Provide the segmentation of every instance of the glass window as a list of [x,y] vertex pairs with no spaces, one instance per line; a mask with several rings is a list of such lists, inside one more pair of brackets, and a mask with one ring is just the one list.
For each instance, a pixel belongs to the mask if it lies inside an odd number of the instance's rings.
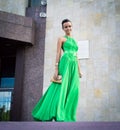
[[12,91],[0,91],[0,121],[9,121],[10,119],[10,117],[11,103]]
[[34,7],[42,5],[41,4],[41,0],[29,0],[28,3],[29,7]]
[[0,59],[0,121],[9,121],[10,119],[11,104],[12,100],[11,101],[12,97],[12,94],[14,86],[15,80],[15,60],[16,60],[14,56],[1,56]]
[[0,72],[1,70],[0,79],[0,88],[13,88],[14,87],[15,77],[15,57],[2,57],[1,59],[1,63],[0,67],[1,65],[1,69]]
[[1,80],[1,88],[13,88],[14,86],[15,78],[13,77],[2,77]]

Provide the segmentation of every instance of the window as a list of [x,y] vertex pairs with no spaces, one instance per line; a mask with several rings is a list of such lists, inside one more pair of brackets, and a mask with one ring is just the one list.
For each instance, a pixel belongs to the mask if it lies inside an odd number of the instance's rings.
[[1,56],[0,59],[0,121],[9,121],[10,119],[11,101],[12,103],[12,94],[14,86],[15,78],[15,57],[11,56]]

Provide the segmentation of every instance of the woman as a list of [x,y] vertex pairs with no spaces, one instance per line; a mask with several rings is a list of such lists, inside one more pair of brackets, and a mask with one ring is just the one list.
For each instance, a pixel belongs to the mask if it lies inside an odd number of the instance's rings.
[[[54,119],[56,121],[67,121],[65,122],[72,121],[76,121],[76,111],[78,102],[79,94],[79,77],[81,77],[82,76],[80,70],[80,65],[77,58],[77,53],[78,47],[76,41],[72,38],[71,34],[72,28],[72,24],[70,20],[66,19],[62,21],[62,28],[65,33],[65,36],[59,38],[57,44],[57,50],[55,66],[55,72],[53,77],[53,81],[46,92],[39,101],[34,108],[32,112],[32,115],[35,120],[44,121],[50,121]],[[53,82],[55,81],[59,81],[58,78],[59,75],[63,76],[62,77],[62,82]],[[63,49],[63,54],[61,57],[61,52]]]

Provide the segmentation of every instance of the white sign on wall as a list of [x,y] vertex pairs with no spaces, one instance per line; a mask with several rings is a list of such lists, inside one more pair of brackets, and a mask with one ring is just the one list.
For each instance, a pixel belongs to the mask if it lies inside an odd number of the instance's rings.
[[89,58],[89,41],[88,40],[84,40],[82,41],[78,41],[78,48],[79,46],[78,53],[78,59],[82,59]]

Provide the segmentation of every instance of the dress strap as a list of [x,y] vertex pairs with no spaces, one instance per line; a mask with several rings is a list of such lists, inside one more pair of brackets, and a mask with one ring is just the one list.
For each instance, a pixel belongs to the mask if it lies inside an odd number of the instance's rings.
[[68,39],[68,36],[65,35],[64,37]]

